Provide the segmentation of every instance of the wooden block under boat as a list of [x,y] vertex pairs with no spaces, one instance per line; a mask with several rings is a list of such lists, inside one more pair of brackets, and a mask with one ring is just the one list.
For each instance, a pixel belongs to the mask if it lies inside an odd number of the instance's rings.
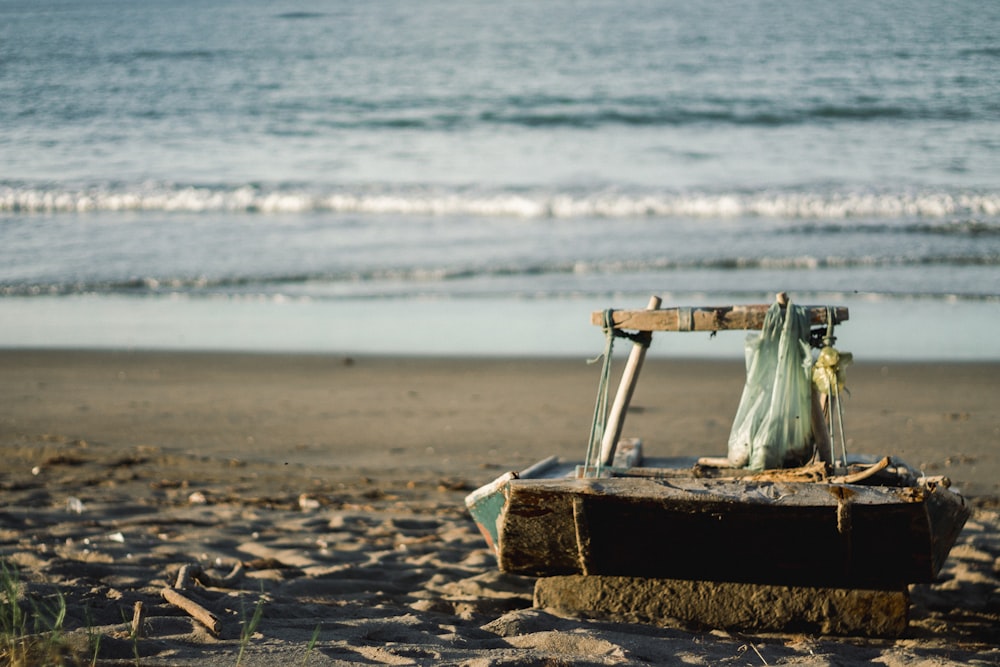
[[800,587],[606,576],[570,575],[540,578],[535,584],[534,607],[562,612],[657,624],[673,619],[704,628],[725,629],[746,632],[797,632],[878,637],[899,637],[908,626],[909,596],[906,589],[884,590]]

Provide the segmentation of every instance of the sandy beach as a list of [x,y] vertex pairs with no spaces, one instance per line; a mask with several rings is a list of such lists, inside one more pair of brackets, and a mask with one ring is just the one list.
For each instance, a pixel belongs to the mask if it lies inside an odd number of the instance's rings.
[[[937,582],[911,589],[910,626],[904,638],[890,640],[796,635],[745,635],[714,628],[684,626],[665,618],[660,626],[567,617],[532,607],[532,579],[500,574],[461,501],[466,493],[509,469],[520,469],[550,454],[579,459],[586,448],[598,371],[582,359],[460,359],[140,352],[0,351],[0,557],[17,569],[27,597],[52,602],[61,593],[66,603],[65,638],[82,664],[379,664],[544,665],[596,664],[998,665],[1000,657],[1000,363],[859,363],[848,371],[847,432],[851,451],[895,455],[929,474],[948,475],[969,500],[974,512]],[[647,362],[625,430],[655,455],[722,454],[744,380],[740,362],[654,359]],[[215,633],[161,596],[187,564],[211,576],[180,591],[215,615],[220,625]],[[145,610],[137,638],[129,630],[137,601]]]

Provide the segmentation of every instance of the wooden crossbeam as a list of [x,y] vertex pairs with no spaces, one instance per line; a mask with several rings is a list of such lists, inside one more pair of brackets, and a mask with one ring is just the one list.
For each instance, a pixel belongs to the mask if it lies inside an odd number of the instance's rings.
[[[611,316],[613,327],[617,329],[652,332],[657,331],[708,331],[761,329],[770,304],[709,307],[674,307],[651,310],[613,310]],[[810,325],[827,325],[827,306],[805,306]],[[848,307],[833,307],[834,325],[849,320]],[[593,325],[604,326],[605,311],[594,311],[591,318]]]

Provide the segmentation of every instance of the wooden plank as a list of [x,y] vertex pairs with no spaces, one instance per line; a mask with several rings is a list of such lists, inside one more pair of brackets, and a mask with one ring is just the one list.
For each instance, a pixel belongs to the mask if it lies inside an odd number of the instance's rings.
[[613,460],[610,464],[614,467],[623,468],[629,468],[640,465],[643,459],[642,446],[641,440],[637,438],[626,438],[618,442]]
[[[654,310],[613,310],[611,315],[614,328],[638,331],[708,331],[761,329],[770,304],[704,307],[673,307]],[[827,324],[827,306],[804,306],[811,326]],[[849,319],[848,307],[838,306],[833,308],[835,325]],[[605,311],[594,311],[591,318],[593,325],[604,326]]]
[[[759,480],[736,478],[694,478],[689,471],[686,477],[671,477],[667,479],[620,477],[593,479],[531,479],[513,480],[507,493],[509,499],[525,497],[541,503],[565,495],[582,494],[597,501],[646,502],[666,507],[678,503],[690,503],[695,507],[709,502],[732,503],[749,506],[776,505],[776,498],[781,498],[780,507],[787,508],[791,506],[836,508],[839,502],[837,492],[832,489],[839,485],[763,478],[763,474],[750,472],[747,477],[760,476]],[[859,486],[851,486],[855,503],[876,506],[922,504],[928,491],[920,487]],[[961,505],[961,497],[947,489],[939,489],[943,496],[952,497]],[[649,469],[639,469],[643,474]],[[761,487],[759,492],[753,485]]]

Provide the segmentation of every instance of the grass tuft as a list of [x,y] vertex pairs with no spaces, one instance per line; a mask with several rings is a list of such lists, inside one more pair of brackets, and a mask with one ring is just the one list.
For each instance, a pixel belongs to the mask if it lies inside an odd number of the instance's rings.
[[64,597],[57,592],[54,600],[47,601],[23,594],[24,587],[17,569],[0,558],[0,664],[18,667],[33,665],[64,665],[69,654],[63,636],[63,629],[67,609]]
[[305,665],[309,656],[314,649],[318,641],[321,630],[321,623],[318,623],[315,628],[311,638],[307,646],[303,659],[302,664]]
[[[253,615],[249,621],[245,620],[245,607],[243,611],[244,620],[242,625],[239,650],[236,663],[237,667],[242,664],[242,660],[249,642],[256,630],[263,616],[264,606],[264,601],[263,584],[261,584],[261,594],[256,604]],[[241,596],[241,605],[242,607],[243,601]]]

